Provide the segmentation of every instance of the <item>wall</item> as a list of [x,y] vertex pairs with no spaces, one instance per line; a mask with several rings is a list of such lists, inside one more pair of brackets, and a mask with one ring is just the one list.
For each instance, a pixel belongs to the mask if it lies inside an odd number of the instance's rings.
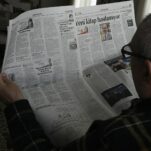
[[73,0],[41,0],[41,7],[55,6],[64,6],[73,4]]
[[136,15],[136,21],[138,25],[142,20],[144,17],[150,13],[151,13],[151,0],[137,0],[138,2],[137,1]]

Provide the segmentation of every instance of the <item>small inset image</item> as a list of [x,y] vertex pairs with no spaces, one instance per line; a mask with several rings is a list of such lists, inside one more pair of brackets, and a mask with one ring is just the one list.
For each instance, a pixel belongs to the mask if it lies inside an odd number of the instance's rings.
[[106,64],[115,72],[116,72],[123,69],[130,70],[131,69],[130,62],[131,61],[130,57],[126,58],[123,58],[122,56],[118,56],[120,57],[117,57],[103,62]]
[[73,14],[69,14],[69,21],[71,22],[75,21],[74,20]]
[[133,25],[133,20],[132,19],[128,19],[127,22],[128,27],[132,27],[134,24]]
[[34,26],[34,24],[32,18],[29,18],[27,22],[25,22],[21,23],[20,28],[18,32],[23,32],[30,31],[30,28],[31,30]]
[[69,41],[69,48],[70,50],[74,50],[77,49],[77,42],[76,38],[74,39],[73,39]]
[[101,93],[103,97],[107,100],[110,105],[112,106],[116,103],[122,99],[127,97],[132,96],[131,92],[129,91],[125,85],[121,84],[118,85],[107,90],[102,93]]
[[104,24],[100,24],[100,30],[101,40],[103,41],[112,40],[111,30],[110,27],[110,23],[102,23]]
[[85,27],[80,27],[78,30],[78,35],[87,34],[88,32],[89,31],[87,26],[83,26]]

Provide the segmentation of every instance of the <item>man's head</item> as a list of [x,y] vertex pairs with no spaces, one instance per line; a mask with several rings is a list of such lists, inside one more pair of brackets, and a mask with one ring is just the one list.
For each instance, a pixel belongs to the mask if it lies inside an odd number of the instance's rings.
[[[133,78],[135,85],[136,89],[138,93],[141,98],[151,98],[151,61],[147,59],[141,59],[136,57],[132,57],[132,61],[131,62]],[[130,44],[132,51],[133,51],[138,54],[148,58],[151,58],[151,15],[148,15],[139,26]]]
[[102,24],[102,31],[103,33],[107,33],[109,31],[109,27],[107,26],[110,26],[106,23]]

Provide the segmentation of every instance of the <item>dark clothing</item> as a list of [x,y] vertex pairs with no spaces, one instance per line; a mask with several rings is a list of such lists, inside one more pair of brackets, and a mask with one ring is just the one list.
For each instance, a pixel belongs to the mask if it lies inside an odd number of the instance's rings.
[[27,100],[22,100],[10,105],[6,108],[5,113],[7,120],[15,151],[56,151],[54,150],[61,151],[146,151],[151,150],[151,100],[141,101],[130,109],[119,116],[105,121],[100,121],[102,120],[95,121],[89,129],[85,136],[82,137],[78,140],[76,140],[62,149],[58,149],[54,146],[52,144],[47,138],[42,129],[38,123],[29,104]]

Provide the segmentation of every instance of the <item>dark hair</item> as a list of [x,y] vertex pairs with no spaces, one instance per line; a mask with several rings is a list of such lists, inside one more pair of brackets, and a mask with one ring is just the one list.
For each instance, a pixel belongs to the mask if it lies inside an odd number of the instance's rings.
[[132,48],[132,50],[144,56],[149,57],[151,58],[151,14],[149,14],[140,24],[138,27],[138,28],[132,39],[131,43],[130,44]]

